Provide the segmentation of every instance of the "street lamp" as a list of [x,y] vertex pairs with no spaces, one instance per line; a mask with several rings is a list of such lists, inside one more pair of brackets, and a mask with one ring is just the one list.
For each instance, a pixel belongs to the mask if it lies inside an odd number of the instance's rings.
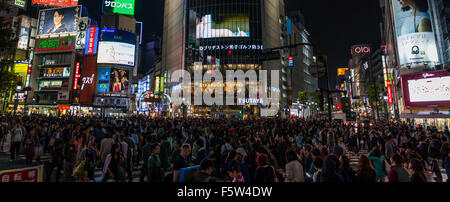
[[101,113],[103,119],[104,117],[104,98],[101,98],[102,108],[101,109]]
[[23,88],[21,83],[19,83],[16,87],[15,91],[15,95],[14,110],[14,114],[15,116],[18,105],[18,101],[19,101],[18,97],[18,93],[22,91],[22,87]]

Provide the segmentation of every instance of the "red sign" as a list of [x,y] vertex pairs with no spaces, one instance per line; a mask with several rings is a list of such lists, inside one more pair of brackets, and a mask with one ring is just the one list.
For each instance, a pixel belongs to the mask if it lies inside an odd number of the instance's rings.
[[70,106],[58,106],[58,110],[70,110]]
[[79,74],[80,66],[80,62],[77,62],[76,64],[75,77],[74,86],[74,90],[78,89],[77,88],[78,82],[78,79],[82,76]]
[[98,27],[94,26],[91,26],[90,28],[89,39],[88,50],[88,54],[90,55],[94,54],[95,39],[96,35],[96,28]]
[[34,167],[30,168],[20,169],[5,171],[0,171],[0,183],[13,182],[42,182],[42,173],[43,169],[42,166],[38,166],[40,167]]
[[340,103],[338,103],[337,108],[338,110],[342,110],[342,104]]
[[77,6],[78,4],[78,0],[32,0],[32,3],[37,4],[49,5],[62,7],[66,7]]
[[388,101],[390,105],[394,104],[393,97],[392,88],[392,84],[391,86],[390,81],[388,85],[387,85]]
[[[95,90],[95,86],[97,78],[97,70],[96,66],[97,62],[97,56],[95,55],[85,55],[84,58],[82,76],[81,76],[83,84],[80,94],[80,103],[87,104],[92,104]],[[85,84],[85,77],[88,81],[89,78],[93,78],[92,82],[86,82]]]

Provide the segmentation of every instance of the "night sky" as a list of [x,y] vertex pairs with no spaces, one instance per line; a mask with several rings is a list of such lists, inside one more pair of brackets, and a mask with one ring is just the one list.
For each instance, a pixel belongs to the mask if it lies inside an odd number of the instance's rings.
[[[310,34],[315,50],[328,56],[328,60],[330,71],[330,82],[333,87],[335,84],[337,67],[346,67],[350,58],[350,49],[352,45],[363,44],[371,44],[374,50],[380,46],[381,35],[380,30],[381,15],[378,0],[347,0],[343,1],[331,0],[288,0],[287,7],[291,10],[300,9],[304,16],[307,29]],[[148,41],[153,32],[162,36],[163,18],[163,0],[136,0],[136,20],[144,22],[144,32],[143,41]],[[80,0],[80,3],[88,7],[89,13],[92,17],[100,20],[101,4],[101,0]]]

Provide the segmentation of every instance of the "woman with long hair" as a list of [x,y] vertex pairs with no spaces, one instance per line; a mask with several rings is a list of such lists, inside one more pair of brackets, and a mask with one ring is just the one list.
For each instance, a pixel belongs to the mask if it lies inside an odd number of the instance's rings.
[[120,150],[120,146],[117,144],[113,144],[111,151],[111,152],[106,158],[106,159],[103,171],[103,178],[102,176],[103,181],[105,181],[110,178],[114,179],[117,182],[123,182],[126,180],[124,168],[121,166],[125,159],[124,158]]
[[367,156],[363,155],[361,155],[358,162],[357,166],[356,177],[356,181],[359,182],[376,182],[376,175],[375,171],[372,166],[370,160]]
[[411,159],[409,167],[411,172],[411,176],[410,178],[411,182],[416,183],[420,183],[427,182],[427,179],[424,173],[425,173],[425,170],[423,164],[420,160],[416,159]]

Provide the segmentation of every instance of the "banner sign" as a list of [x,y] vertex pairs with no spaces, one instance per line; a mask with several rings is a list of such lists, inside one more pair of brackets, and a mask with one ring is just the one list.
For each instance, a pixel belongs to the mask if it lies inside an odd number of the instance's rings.
[[86,39],[86,33],[88,26],[89,21],[88,17],[82,17],[84,18],[80,18],[78,23],[77,32],[76,46],[74,47],[78,50],[82,50],[85,49]]
[[46,39],[38,41],[38,46],[36,50],[35,49],[36,52],[47,51],[66,50],[75,49],[75,39],[72,37],[66,37],[68,38],[60,39]]
[[35,167],[20,169],[10,170],[0,171],[0,183],[13,182],[11,183],[18,182],[43,182],[43,166],[37,166],[39,167]]

